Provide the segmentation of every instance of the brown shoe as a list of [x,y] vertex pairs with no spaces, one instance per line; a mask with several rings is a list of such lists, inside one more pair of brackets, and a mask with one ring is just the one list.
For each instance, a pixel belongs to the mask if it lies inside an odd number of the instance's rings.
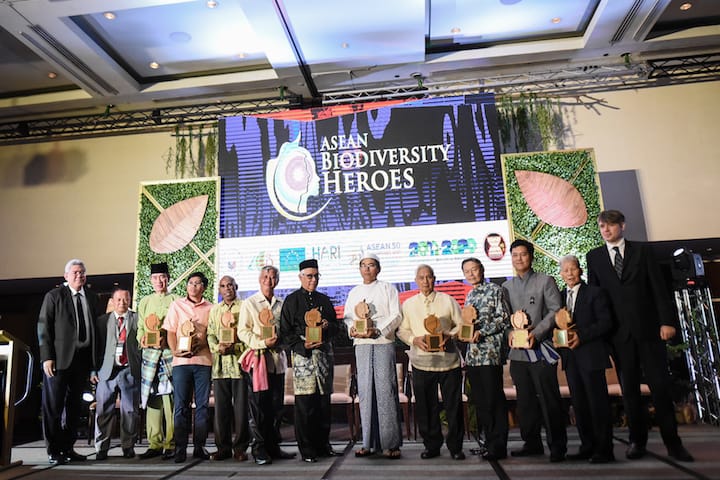
[[236,461],[243,462],[248,460],[248,456],[245,452],[241,451],[236,451],[234,454],[234,458]]

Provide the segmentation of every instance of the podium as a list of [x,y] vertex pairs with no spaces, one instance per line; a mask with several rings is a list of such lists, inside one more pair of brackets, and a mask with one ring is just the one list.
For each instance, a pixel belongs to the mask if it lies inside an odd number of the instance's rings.
[[[32,379],[33,358],[28,346],[6,331],[0,329],[0,363],[3,373],[2,393],[3,401],[3,410],[0,440],[0,471],[22,464],[22,461],[11,463],[11,454],[15,414],[15,407],[27,398],[30,390]],[[19,362],[19,356],[22,351],[27,357],[25,392],[19,400],[15,401],[18,372]]]

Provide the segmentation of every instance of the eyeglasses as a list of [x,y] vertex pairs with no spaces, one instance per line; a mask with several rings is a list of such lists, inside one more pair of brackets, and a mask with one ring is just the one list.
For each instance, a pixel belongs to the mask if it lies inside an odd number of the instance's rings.
[[379,266],[375,263],[361,263],[360,266],[360,268],[376,268]]
[[187,286],[188,285],[195,286],[204,286],[203,282],[188,282]]
[[309,279],[314,279],[312,278],[319,279],[320,279],[320,273],[316,273],[318,274],[301,274],[305,277]]

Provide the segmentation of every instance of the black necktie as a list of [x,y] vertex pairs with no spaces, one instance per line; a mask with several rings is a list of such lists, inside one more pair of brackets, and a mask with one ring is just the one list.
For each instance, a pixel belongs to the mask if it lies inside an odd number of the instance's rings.
[[615,246],[617,247],[613,247],[614,253],[615,251],[614,264],[614,268],[618,277],[618,278],[622,278],[623,266],[623,258],[620,252],[619,247]]
[[87,333],[86,332],[85,317],[82,302],[81,296],[78,292],[76,295],[76,305],[78,320],[78,341],[83,344],[86,340]]

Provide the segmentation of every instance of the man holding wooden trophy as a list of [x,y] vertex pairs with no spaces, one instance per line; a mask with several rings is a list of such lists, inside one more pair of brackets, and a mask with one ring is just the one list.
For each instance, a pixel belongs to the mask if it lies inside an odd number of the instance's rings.
[[462,377],[460,357],[454,341],[448,341],[459,332],[462,322],[461,311],[457,302],[450,295],[434,290],[435,278],[433,269],[427,265],[417,266],[415,281],[419,289],[418,294],[406,300],[402,306],[403,319],[397,333],[398,338],[411,347],[408,353],[413,371],[413,385],[416,401],[416,415],[425,450],[421,454],[421,458],[428,459],[439,456],[443,441],[442,425],[439,415],[440,409],[438,395],[438,387],[441,392],[448,423],[448,433],[445,441],[453,459],[458,460],[466,459],[462,449],[464,432],[462,401]]
[[246,380],[238,362],[247,346],[237,338],[238,318],[243,302],[237,298],[237,285],[234,278],[227,276],[220,278],[219,288],[223,300],[213,307],[210,313],[207,334],[207,338],[210,350],[213,355],[212,370],[212,378],[215,401],[214,424],[214,434],[217,450],[210,458],[217,461],[232,458],[238,461],[244,461],[248,459],[246,452],[250,442],[247,405],[248,397]]
[[397,290],[391,284],[376,279],[381,270],[380,259],[373,253],[363,253],[359,263],[359,271],[364,283],[354,287],[349,293],[345,304],[344,319],[354,344],[357,369],[358,391],[363,437],[363,446],[354,453],[358,457],[364,457],[381,452],[387,459],[397,459],[401,456],[402,434],[400,422],[395,346],[395,331],[402,320]]

